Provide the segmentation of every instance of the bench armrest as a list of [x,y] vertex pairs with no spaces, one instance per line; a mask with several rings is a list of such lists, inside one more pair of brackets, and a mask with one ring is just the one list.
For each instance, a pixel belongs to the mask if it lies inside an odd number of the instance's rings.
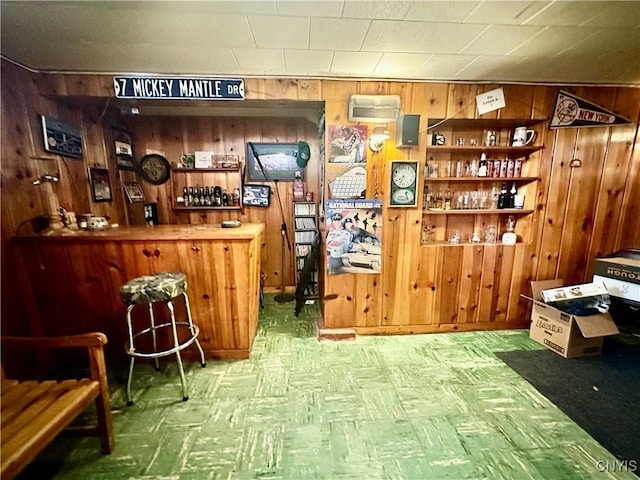
[[0,342],[4,345],[16,348],[34,349],[51,348],[79,348],[102,347],[107,343],[107,338],[103,333],[97,332],[67,336],[47,337],[22,337],[4,336],[0,337]]

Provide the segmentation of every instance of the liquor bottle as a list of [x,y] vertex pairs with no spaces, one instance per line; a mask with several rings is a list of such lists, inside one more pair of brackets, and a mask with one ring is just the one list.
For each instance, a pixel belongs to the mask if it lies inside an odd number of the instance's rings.
[[515,220],[513,216],[509,216],[507,220],[507,228],[506,232],[502,235],[502,243],[504,244],[511,245],[515,244],[517,240],[517,236],[515,233]]
[[508,197],[507,187],[506,183],[503,183],[500,192],[498,199],[498,209],[502,209],[507,208],[507,195]]
[[451,203],[452,193],[450,189],[447,189],[445,193],[444,200],[444,209],[447,210],[451,210]]
[[194,196],[193,187],[189,187],[188,200],[189,205],[192,206],[194,205]]
[[225,190],[222,195],[222,206],[229,206],[229,197],[227,191]]
[[184,206],[189,206],[189,202],[188,187],[186,186],[184,187],[183,188],[183,198]]
[[293,200],[304,200],[304,186],[301,177],[300,171],[296,171],[294,180],[293,185]]
[[194,187],[193,200],[193,205],[196,206],[200,206],[201,204],[201,199],[199,191],[199,186],[196,185],[195,189]]
[[214,200],[213,205],[216,206],[222,206],[222,190],[220,186],[215,186],[214,189]]
[[235,206],[239,206],[240,204],[240,189],[238,188],[234,188],[232,198],[233,199],[232,204]]
[[212,200],[211,198],[209,186],[206,186],[205,189],[204,198],[205,202],[204,202],[206,206],[211,206],[212,204]]
[[517,193],[517,189],[515,181],[512,185],[507,198],[507,204],[506,208],[514,208],[515,202],[515,196]]
[[486,155],[485,153],[482,153],[480,159],[477,176],[480,177],[487,177],[488,175],[488,167]]

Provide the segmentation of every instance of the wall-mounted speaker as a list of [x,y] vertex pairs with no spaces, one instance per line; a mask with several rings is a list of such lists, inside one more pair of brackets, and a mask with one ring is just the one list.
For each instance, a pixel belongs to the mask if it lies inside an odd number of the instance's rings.
[[418,145],[419,128],[420,118],[420,114],[405,114],[399,116],[396,123],[396,148],[409,147],[414,147]]

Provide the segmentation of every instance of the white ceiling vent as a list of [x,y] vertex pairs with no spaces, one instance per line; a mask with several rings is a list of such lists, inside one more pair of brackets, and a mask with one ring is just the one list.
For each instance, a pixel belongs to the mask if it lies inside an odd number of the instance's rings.
[[349,97],[349,109],[348,120],[352,122],[369,122],[373,123],[386,122],[395,122],[400,110],[401,103],[399,95],[360,95],[356,94]]

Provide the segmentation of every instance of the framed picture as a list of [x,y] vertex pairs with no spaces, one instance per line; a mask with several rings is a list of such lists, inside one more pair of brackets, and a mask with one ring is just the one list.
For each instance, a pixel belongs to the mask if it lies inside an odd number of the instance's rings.
[[268,207],[270,204],[270,186],[264,185],[253,185],[245,184],[243,187],[243,198],[242,196],[243,205],[247,206]]
[[47,152],[73,158],[80,159],[83,155],[83,144],[80,130],[74,126],[41,114],[41,119],[44,141],[44,147]]
[[[298,143],[252,143],[260,159],[256,159],[251,146],[247,144],[246,153],[247,163],[246,167],[249,181],[284,181],[291,182],[294,180],[296,172],[300,172],[302,179],[304,174],[304,169],[300,168],[296,163],[298,154]],[[263,174],[262,167],[267,174]]]
[[89,180],[93,201],[97,202],[112,201],[112,194],[109,176],[109,169],[89,167]]
[[114,128],[113,131],[114,145],[116,156],[116,165],[119,170],[126,170],[135,171],[136,169],[134,161],[133,146],[131,134],[121,129]]
[[124,183],[124,189],[129,202],[132,203],[143,202],[147,201],[145,196],[144,191],[139,183],[132,182],[134,183]]

